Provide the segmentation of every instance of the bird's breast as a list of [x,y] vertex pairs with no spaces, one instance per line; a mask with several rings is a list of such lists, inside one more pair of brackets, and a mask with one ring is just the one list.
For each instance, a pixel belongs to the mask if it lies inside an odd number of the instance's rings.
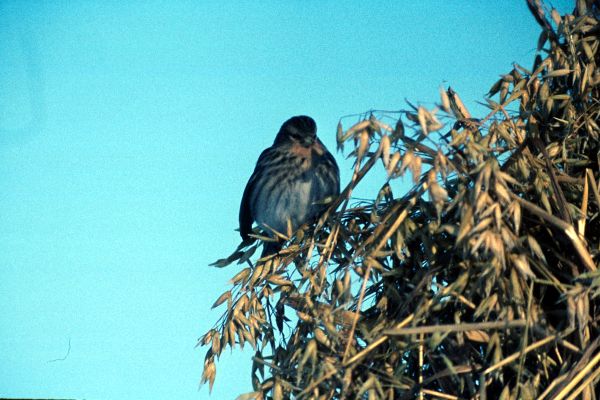
[[312,191],[313,183],[312,179],[300,179],[299,176],[295,179],[288,179],[281,181],[277,188],[267,195],[266,193],[258,198],[254,212],[256,220],[259,224],[266,225],[282,233],[287,232],[287,222],[289,218],[294,230],[307,221],[311,217],[312,201]]
[[265,164],[256,178],[251,196],[250,206],[253,218],[259,225],[268,226],[284,234],[287,230],[288,219],[294,230],[303,224],[319,216],[326,207],[320,202],[327,197],[339,193],[339,179],[337,175],[337,166],[322,144],[318,141],[308,147],[295,143],[284,150],[286,155],[279,158],[274,158],[270,164]]

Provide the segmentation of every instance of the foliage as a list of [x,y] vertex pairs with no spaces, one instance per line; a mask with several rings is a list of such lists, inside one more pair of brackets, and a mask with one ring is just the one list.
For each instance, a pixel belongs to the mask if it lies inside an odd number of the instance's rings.
[[[353,142],[354,174],[350,183],[317,224],[288,235],[288,246],[278,255],[259,260],[252,265],[249,261],[261,241],[241,245],[233,255],[215,264],[222,267],[235,261],[250,264],[231,279],[232,286],[213,305],[227,305],[222,318],[198,343],[208,347],[203,378],[212,386],[216,373],[215,361],[226,347],[250,345],[256,350],[252,376],[255,391],[239,399],[315,399],[504,398],[599,398],[593,386],[600,378],[600,274],[598,270],[600,251],[600,129],[599,8],[590,1],[579,0],[573,14],[562,16],[552,9],[549,19],[540,4],[531,0],[527,3],[543,30],[538,45],[538,55],[531,70],[517,65],[492,86],[486,104],[490,111],[483,119],[473,118],[453,89],[442,90],[439,108],[429,110],[419,105],[398,113],[370,112],[345,131],[341,121],[338,130],[339,146]],[[352,190],[381,160],[389,177],[373,201],[350,204]],[[394,197],[392,187],[409,171],[414,186],[402,197]]]

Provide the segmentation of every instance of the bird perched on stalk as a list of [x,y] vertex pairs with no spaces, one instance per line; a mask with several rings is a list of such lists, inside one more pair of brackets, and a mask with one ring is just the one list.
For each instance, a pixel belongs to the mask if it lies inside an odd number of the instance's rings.
[[[288,220],[293,232],[303,224],[319,218],[328,206],[322,201],[331,196],[337,196],[340,192],[339,168],[334,158],[316,135],[317,128],[314,120],[307,116],[295,116],[283,123],[272,146],[263,151],[249,180],[244,191],[239,212],[240,236],[247,241],[254,221],[271,236],[276,238],[272,230],[285,234],[288,230]],[[262,257],[275,253],[281,249],[281,242],[264,242]]]

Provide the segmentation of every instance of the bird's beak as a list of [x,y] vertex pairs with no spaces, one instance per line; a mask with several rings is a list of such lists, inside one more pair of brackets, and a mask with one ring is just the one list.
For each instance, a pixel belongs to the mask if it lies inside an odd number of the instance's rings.
[[305,136],[304,138],[303,136],[302,142],[301,142],[303,146],[307,147],[313,145],[315,142],[315,137],[309,136]]

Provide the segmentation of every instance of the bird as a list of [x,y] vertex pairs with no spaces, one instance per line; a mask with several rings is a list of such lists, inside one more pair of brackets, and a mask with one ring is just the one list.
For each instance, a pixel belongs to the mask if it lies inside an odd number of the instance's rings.
[[288,220],[294,232],[304,224],[315,220],[321,216],[328,207],[323,201],[328,198],[338,196],[340,192],[340,183],[339,168],[334,158],[317,136],[317,126],[313,118],[303,115],[292,117],[283,123],[275,138],[274,143],[260,154],[254,170],[246,185],[240,205],[239,220],[239,231],[243,241],[248,241],[252,232],[253,221],[277,241],[264,242],[262,257],[277,253],[283,246],[272,230],[285,234],[288,230]]

